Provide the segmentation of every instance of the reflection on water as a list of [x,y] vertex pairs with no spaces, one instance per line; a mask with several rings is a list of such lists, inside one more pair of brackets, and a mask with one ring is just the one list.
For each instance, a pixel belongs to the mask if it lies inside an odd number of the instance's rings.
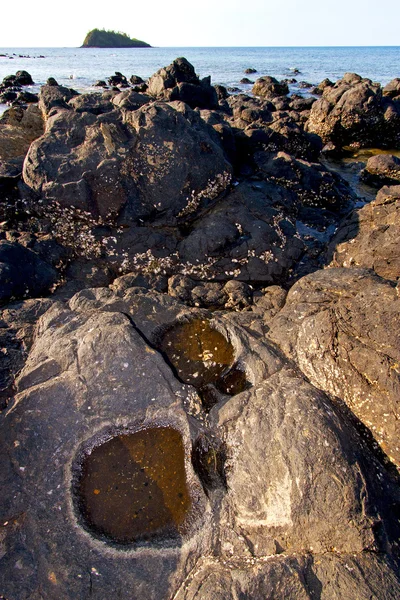
[[350,185],[360,199],[359,206],[371,201],[376,197],[377,189],[366,184],[360,180],[360,171],[365,168],[366,163],[370,157],[381,154],[391,154],[400,158],[400,150],[384,150],[376,148],[366,148],[355,150],[349,147],[345,147],[346,155],[340,158],[325,158],[321,161],[323,165],[342,176]]
[[181,380],[199,388],[209,383],[213,383],[230,368],[234,360],[234,350],[231,344],[221,333],[211,326],[208,320],[200,319],[195,319],[179,324],[167,331],[162,340],[160,347],[175,368]]
[[183,441],[179,432],[171,428],[160,427],[147,429],[131,434],[119,435],[96,447],[84,460],[77,490],[79,506],[86,526],[92,532],[118,543],[129,543],[142,539],[163,538],[182,533],[186,517],[191,507],[191,500],[186,482]]

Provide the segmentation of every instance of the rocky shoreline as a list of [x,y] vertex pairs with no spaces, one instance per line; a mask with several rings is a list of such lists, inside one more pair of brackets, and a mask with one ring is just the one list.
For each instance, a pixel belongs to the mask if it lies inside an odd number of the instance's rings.
[[[1,442],[0,597],[6,600],[88,598],[202,599],[398,599],[400,592],[399,559],[400,458],[399,439],[400,344],[399,251],[400,162],[394,151],[400,150],[400,78],[383,87],[350,72],[335,84],[327,80],[313,88],[313,97],[289,96],[287,82],[261,75],[254,81],[253,95],[230,95],[226,89],[198,77],[189,61],[180,57],[145,82],[115,74],[101,93],[80,94],[50,79],[35,99],[21,95],[29,74],[20,72],[3,82],[4,91],[19,85],[14,104],[0,119],[0,433]],[[365,164],[359,178],[377,197],[368,203],[329,165],[329,160],[367,147],[382,150]],[[131,492],[122,469],[146,491],[133,515],[123,505]],[[110,467],[87,466],[108,443],[116,454]]]

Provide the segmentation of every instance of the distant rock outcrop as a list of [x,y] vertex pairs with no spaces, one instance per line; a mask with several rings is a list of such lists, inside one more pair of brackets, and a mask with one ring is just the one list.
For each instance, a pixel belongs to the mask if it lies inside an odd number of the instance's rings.
[[82,47],[101,47],[105,48],[136,47],[151,47],[148,43],[134,38],[130,38],[126,33],[105,30],[93,29],[87,34],[83,43]]

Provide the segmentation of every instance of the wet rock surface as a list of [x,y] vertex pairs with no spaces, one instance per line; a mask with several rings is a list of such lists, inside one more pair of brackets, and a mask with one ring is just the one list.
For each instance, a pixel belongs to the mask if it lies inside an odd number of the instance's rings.
[[[255,84],[252,96],[230,94],[198,76],[188,60],[179,58],[143,83],[116,72],[104,93],[80,94],[50,79],[40,92],[38,105],[12,106],[0,121],[0,386],[0,596],[8,600],[93,598],[130,600],[135,593],[146,600],[320,599],[397,600],[400,593],[399,562],[399,332],[398,185],[369,191],[370,205],[360,196],[359,163],[349,183],[320,159],[322,146],[338,161],[344,146],[393,145],[389,155],[371,158],[365,171],[393,184],[398,143],[398,79],[384,87],[351,73],[335,84],[327,80],[312,91],[319,99],[297,94],[288,97],[288,84],[263,75]],[[13,94],[14,78],[6,86]]]

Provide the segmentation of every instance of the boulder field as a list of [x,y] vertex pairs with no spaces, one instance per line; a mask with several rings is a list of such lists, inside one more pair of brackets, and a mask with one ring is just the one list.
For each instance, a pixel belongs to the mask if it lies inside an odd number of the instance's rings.
[[[326,80],[314,88],[314,97],[288,96],[288,85],[264,74],[255,82],[252,95],[234,94],[199,77],[187,59],[179,58],[138,86],[120,74],[106,91],[82,95],[51,80],[41,88],[37,103],[13,105],[0,120],[0,486],[0,597],[9,600],[143,599],[148,600],[342,600],[396,600],[400,595],[399,559],[400,459],[399,216],[400,87],[397,79],[384,87],[351,73],[335,83]],[[372,145],[387,151],[369,159],[359,178],[376,189],[376,198],[368,204],[323,158],[328,150],[335,154]]]

